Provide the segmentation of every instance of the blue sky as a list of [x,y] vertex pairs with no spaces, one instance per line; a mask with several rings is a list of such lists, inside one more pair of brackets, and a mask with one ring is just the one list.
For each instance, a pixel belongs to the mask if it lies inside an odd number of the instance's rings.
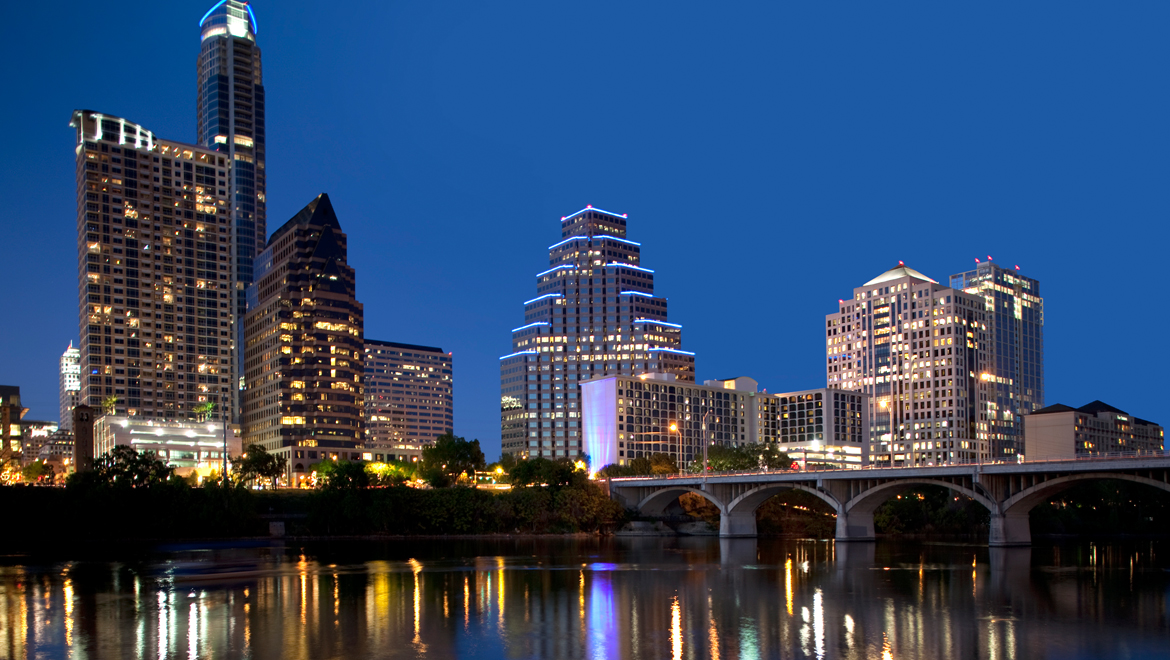
[[[988,255],[1039,280],[1046,303],[1046,402],[1080,405],[1099,398],[1139,416],[1170,424],[1161,376],[1170,366],[1161,345],[1168,315],[1158,293],[1167,245],[1170,89],[1166,84],[1170,4],[1153,2],[914,3],[650,2],[321,2],[255,0],[267,98],[269,229],[275,229],[320,192],[328,192],[347,234],[369,338],[440,346],[455,353],[456,433],[481,440],[490,458],[499,451],[497,357],[509,352],[509,330],[519,325],[563,216],[590,204],[629,215],[629,237],[643,244],[643,264],[657,271],[657,292],[670,298],[670,320],[684,325],[684,348],[696,352],[699,379],[751,375],[772,391],[824,385],[823,321],[839,299],[900,260],[940,281]],[[139,122],[164,138],[194,141],[198,20],[213,2],[124,0],[118,3],[14,3],[6,8],[4,150],[0,188],[5,202],[0,257],[6,304],[0,331],[0,383],[20,385],[33,419],[57,418],[57,357],[77,333],[76,244],[72,109],[90,108]]]

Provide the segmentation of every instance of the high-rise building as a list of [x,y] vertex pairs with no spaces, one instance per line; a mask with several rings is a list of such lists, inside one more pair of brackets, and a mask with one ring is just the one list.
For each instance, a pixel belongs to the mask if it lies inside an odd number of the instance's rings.
[[453,372],[452,355],[439,348],[366,339],[365,344],[365,399],[366,449],[375,452],[389,460],[410,461],[419,460],[423,446],[442,434],[453,431]]
[[19,386],[8,386],[0,385],[0,483],[7,483],[14,479],[19,480],[19,473],[23,452],[23,430],[22,421],[29,409],[22,406]]
[[196,419],[199,405],[219,403],[229,396],[233,329],[231,227],[226,189],[232,167],[226,156],[209,149],[158,138],[143,127],[118,117],[77,109],[70,124],[76,129],[80,359],[81,376],[79,402],[100,410],[156,419]]
[[[236,0],[220,0],[200,20],[201,44],[197,65],[197,143],[224,155],[231,164],[227,185],[233,235],[232,278],[235,284],[235,315],[242,320],[246,310],[246,287],[255,281],[253,261],[265,245],[266,231],[265,112],[260,49],[256,43],[257,23],[250,4]],[[243,352],[236,350],[233,362],[234,378],[243,376]],[[233,419],[239,419],[238,389],[233,387]],[[238,346],[243,337],[238,328],[233,337]]]
[[950,276],[950,287],[982,297],[985,302],[990,338],[987,346],[989,367],[995,378],[989,381],[988,438],[992,457],[1012,459],[1022,450],[1024,429],[1022,417],[1044,406],[1043,305],[1038,281],[1021,275],[1017,265],[1014,270],[994,264],[990,259],[986,262],[980,262],[974,270]]
[[827,386],[869,394],[870,458],[875,465],[904,466],[972,461],[988,457],[988,417],[994,374],[988,370],[988,346],[991,334],[983,297],[948,288],[902,263],[855,289],[851,299],[839,300],[838,311],[826,316]]
[[681,382],[694,382],[694,353],[681,350],[681,326],[667,322],[667,298],[654,295],[654,272],[640,265],[640,244],[626,238],[627,217],[589,207],[561,219],[561,240],[549,247],[549,269],[536,275],[536,297],[525,302],[524,325],[512,330],[512,353],[500,358],[502,451],[524,457],[576,457],[583,451],[579,382],[609,375],[630,375],[655,372],[675,374]]
[[59,369],[59,428],[68,431],[72,429],[72,409],[79,403],[80,385],[80,350],[72,346],[72,341],[60,358]]
[[824,388],[776,394],[759,391],[756,380],[746,377],[705,381],[702,385],[677,381],[673,374],[652,373],[635,376],[608,376],[581,383],[584,446],[595,470],[610,464],[624,465],[635,458],[648,458],[654,454],[669,454],[681,469],[703,459],[703,445],[735,446],[754,443],[772,445],[805,465],[827,465],[858,468],[868,464],[868,396],[862,393]]
[[248,290],[248,311],[244,321],[246,363],[242,438],[244,445],[259,444],[271,453],[286,457],[294,479],[319,458],[360,459],[363,430],[364,317],[362,305],[357,301],[355,271],[347,262],[347,241],[327,195],[321,194],[271,235],[268,246],[256,260],[256,281]]

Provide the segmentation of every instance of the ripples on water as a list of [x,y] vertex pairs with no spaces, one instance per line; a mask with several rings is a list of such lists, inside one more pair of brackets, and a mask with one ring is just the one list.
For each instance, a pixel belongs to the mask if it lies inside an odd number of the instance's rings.
[[1152,658],[1170,655],[1166,543],[1082,544],[1002,550],[963,544],[861,543],[648,538],[626,539],[365,542],[166,548],[121,563],[93,560],[41,564],[26,556],[0,559],[0,658],[591,658],[672,659],[827,658]]

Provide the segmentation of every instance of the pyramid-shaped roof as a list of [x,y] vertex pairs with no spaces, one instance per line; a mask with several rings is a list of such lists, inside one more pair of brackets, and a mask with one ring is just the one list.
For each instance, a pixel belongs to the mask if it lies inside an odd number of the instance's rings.
[[340,225],[327,194],[321,193],[287,222],[274,232],[268,240],[269,245],[273,243],[296,225],[306,226],[311,225],[336,229],[340,231]]
[[899,261],[898,265],[866,283],[864,286],[869,286],[908,277],[932,283],[939,283],[934,280],[911,268],[905,266],[903,262]]

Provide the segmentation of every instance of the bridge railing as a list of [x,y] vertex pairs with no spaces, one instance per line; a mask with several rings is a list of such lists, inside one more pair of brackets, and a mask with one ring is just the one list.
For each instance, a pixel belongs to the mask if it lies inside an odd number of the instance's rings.
[[[774,474],[806,474],[854,472],[861,470],[881,470],[898,471],[910,468],[961,466],[1022,465],[1053,463],[1068,463],[1101,462],[1153,458],[1170,458],[1170,453],[1163,451],[1136,450],[1131,452],[1108,452],[1070,457],[1054,457],[1026,458],[1022,461],[1014,460],[980,460],[954,461],[904,466],[869,465],[841,468],[785,469],[769,469],[722,471],[710,470],[706,473],[708,477],[750,476]],[[613,477],[612,481],[656,479],[691,479],[702,478],[703,472],[679,472],[666,474]]]

